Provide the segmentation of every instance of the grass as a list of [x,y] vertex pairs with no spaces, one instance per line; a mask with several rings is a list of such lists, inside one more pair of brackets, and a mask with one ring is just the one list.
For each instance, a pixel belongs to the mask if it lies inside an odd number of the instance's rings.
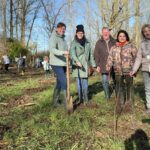
[[[3,133],[3,137],[0,141],[0,149],[21,150],[133,150],[138,148],[142,141],[145,146],[149,147],[150,125],[149,118],[150,116],[143,114],[144,108],[144,97],[143,93],[144,91],[141,76],[138,76],[135,82],[135,86],[136,90],[135,95],[135,114],[125,114],[121,115],[118,121],[118,135],[114,136],[113,132],[114,124],[114,118],[113,114],[115,102],[113,97],[110,103],[104,100],[104,95],[99,77],[100,76],[95,76],[90,78],[89,83],[89,90],[91,101],[95,102],[97,107],[80,107],[75,110],[74,113],[68,116],[66,112],[63,107],[53,108],[52,103],[52,94],[54,86],[54,82],[51,80],[44,80],[40,75],[34,78],[24,79],[19,79],[10,80],[6,82],[1,81],[0,94],[1,99],[0,102],[7,102],[13,104],[17,96],[17,100],[22,99],[26,102],[24,97],[28,95],[31,99],[31,101],[36,102],[36,105],[31,106],[27,107],[13,107],[14,106],[8,107],[0,106],[0,127],[2,130],[2,132],[0,128],[0,134]],[[76,89],[76,85],[74,81],[72,81],[71,88],[71,93],[74,97],[74,100],[77,96]],[[145,139],[139,141],[138,137],[142,134]],[[139,134],[139,128],[141,132]]]

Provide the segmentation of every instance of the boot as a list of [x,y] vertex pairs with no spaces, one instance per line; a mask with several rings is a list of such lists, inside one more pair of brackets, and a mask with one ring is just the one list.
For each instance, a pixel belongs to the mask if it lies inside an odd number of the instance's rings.
[[59,102],[60,90],[55,88],[54,90],[53,97],[53,103],[54,107],[55,107],[59,106]]
[[67,95],[67,94],[66,90],[61,90],[60,93],[61,102],[63,103],[65,108],[66,108]]
[[83,104],[86,106],[88,103],[88,97],[87,93],[83,91]]

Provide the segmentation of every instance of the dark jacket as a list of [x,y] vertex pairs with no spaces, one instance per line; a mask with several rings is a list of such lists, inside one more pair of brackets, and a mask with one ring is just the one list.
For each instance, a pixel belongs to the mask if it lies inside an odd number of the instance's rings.
[[100,67],[101,69],[101,73],[106,73],[109,71],[106,71],[106,66],[107,60],[109,53],[110,50],[112,46],[114,46],[116,44],[116,40],[114,40],[110,35],[110,39],[108,43],[108,47],[106,42],[103,38],[103,37],[97,41],[95,48],[94,54],[95,62],[96,60],[96,65]]

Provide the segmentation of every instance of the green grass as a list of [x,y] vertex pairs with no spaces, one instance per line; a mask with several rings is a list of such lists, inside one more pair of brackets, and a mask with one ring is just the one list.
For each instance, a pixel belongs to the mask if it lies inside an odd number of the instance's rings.
[[[124,114],[119,118],[118,123],[118,135],[114,137],[114,116],[113,114],[114,110],[115,102],[112,98],[112,102],[106,102],[104,99],[104,95],[100,81],[100,77],[96,76],[89,79],[90,88],[91,100],[99,106],[97,107],[85,107],[76,109],[73,114],[69,115],[68,116],[66,112],[63,107],[53,108],[52,103],[52,96],[54,84],[49,82],[40,83],[39,80],[41,81],[41,77],[31,78],[33,79],[12,80],[10,85],[6,86],[4,85],[8,83],[0,83],[5,86],[0,87],[1,102],[15,101],[15,97],[27,95],[32,97],[33,102],[36,102],[36,105],[25,107],[12,107],[8,108],[0,106],[0,126],[10,126],[10,129],[5,131],[3,138],[0,145],[3,149],[22,150],[128,150],[124,147],[129,147],[133,142],[136,149],[136,144],[135,144],[138,139],[132,138],[138,129],[142,129],[145,133],[146,136],[150,135],[150,126],[148,121],[142,122],[143,119],[148,120],[149,116],[143,114],[144,106],[144,97],[139,92],[143,92],[142,86],[142,80],[140,75],[136,80],[135,85],[137,85],[138,93],[136,90],[135,97],[136,98],[135,105],[135,115],[128,114]],[[76,92],[76,86],[75,82],[72,82],[71,87],[71,93],[74,97],[74,100],[77,97]],[[38,92],[34,91],[29,92],[25,92],[26,89],[40,88],[41,86],[45,86],[46,88]],[[149,142],[148,139],[144,142]]]

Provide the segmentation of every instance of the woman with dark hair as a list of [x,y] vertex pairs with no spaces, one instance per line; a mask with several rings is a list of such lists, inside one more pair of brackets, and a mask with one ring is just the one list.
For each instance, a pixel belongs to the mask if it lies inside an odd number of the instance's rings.
[[79,98],[78,103],[83,102],[85,105],[88,101],[88,71],[90,66],[91,66],[95,67],[95,63],[92,50],[90,44],[90,42],[86,39],[84,31],[84,26],[82,25],[78,25],[76,31],[76,33],[75,38],[71,44],[71,48],[70,51],[73,62],[72,70],[73,72],[73,77],[75,77],[77,82],[78,94]]
[[141,31],[143,40],[142,41],[139,49],[137,55],[133,68],[132,73],[131,71],[131,75],[134,75],[137,71],[141,65],[142,63],[142,69],[144,81],[146,97],[146,100],[147,104],[146,102],[147,109],[146,113],[149,113],[150,115],[150,24],[147,24],[143,25],[143,26]]
[[[127,32],[123,30],[120,30],[117,35],[117,41],[116,45],[112,47],[109,53],[108,60],[107,58],[107,63],[106,67],[108,71],[109,71],[112,66],[113,66],[115,72],[116,86],[117,96],[116,94],[119,103],[118,103],[120,107],[118,108],[122,109],[124,105],[125,107],[126,106],[130,107],[129,110],[133,105],[133,78],[134,77],[130,76],[130,72],[132,69],[133,63],[134,63],[137,51],[136,47],[131,43]],[[127,104],[125,105],[123,104]]]

